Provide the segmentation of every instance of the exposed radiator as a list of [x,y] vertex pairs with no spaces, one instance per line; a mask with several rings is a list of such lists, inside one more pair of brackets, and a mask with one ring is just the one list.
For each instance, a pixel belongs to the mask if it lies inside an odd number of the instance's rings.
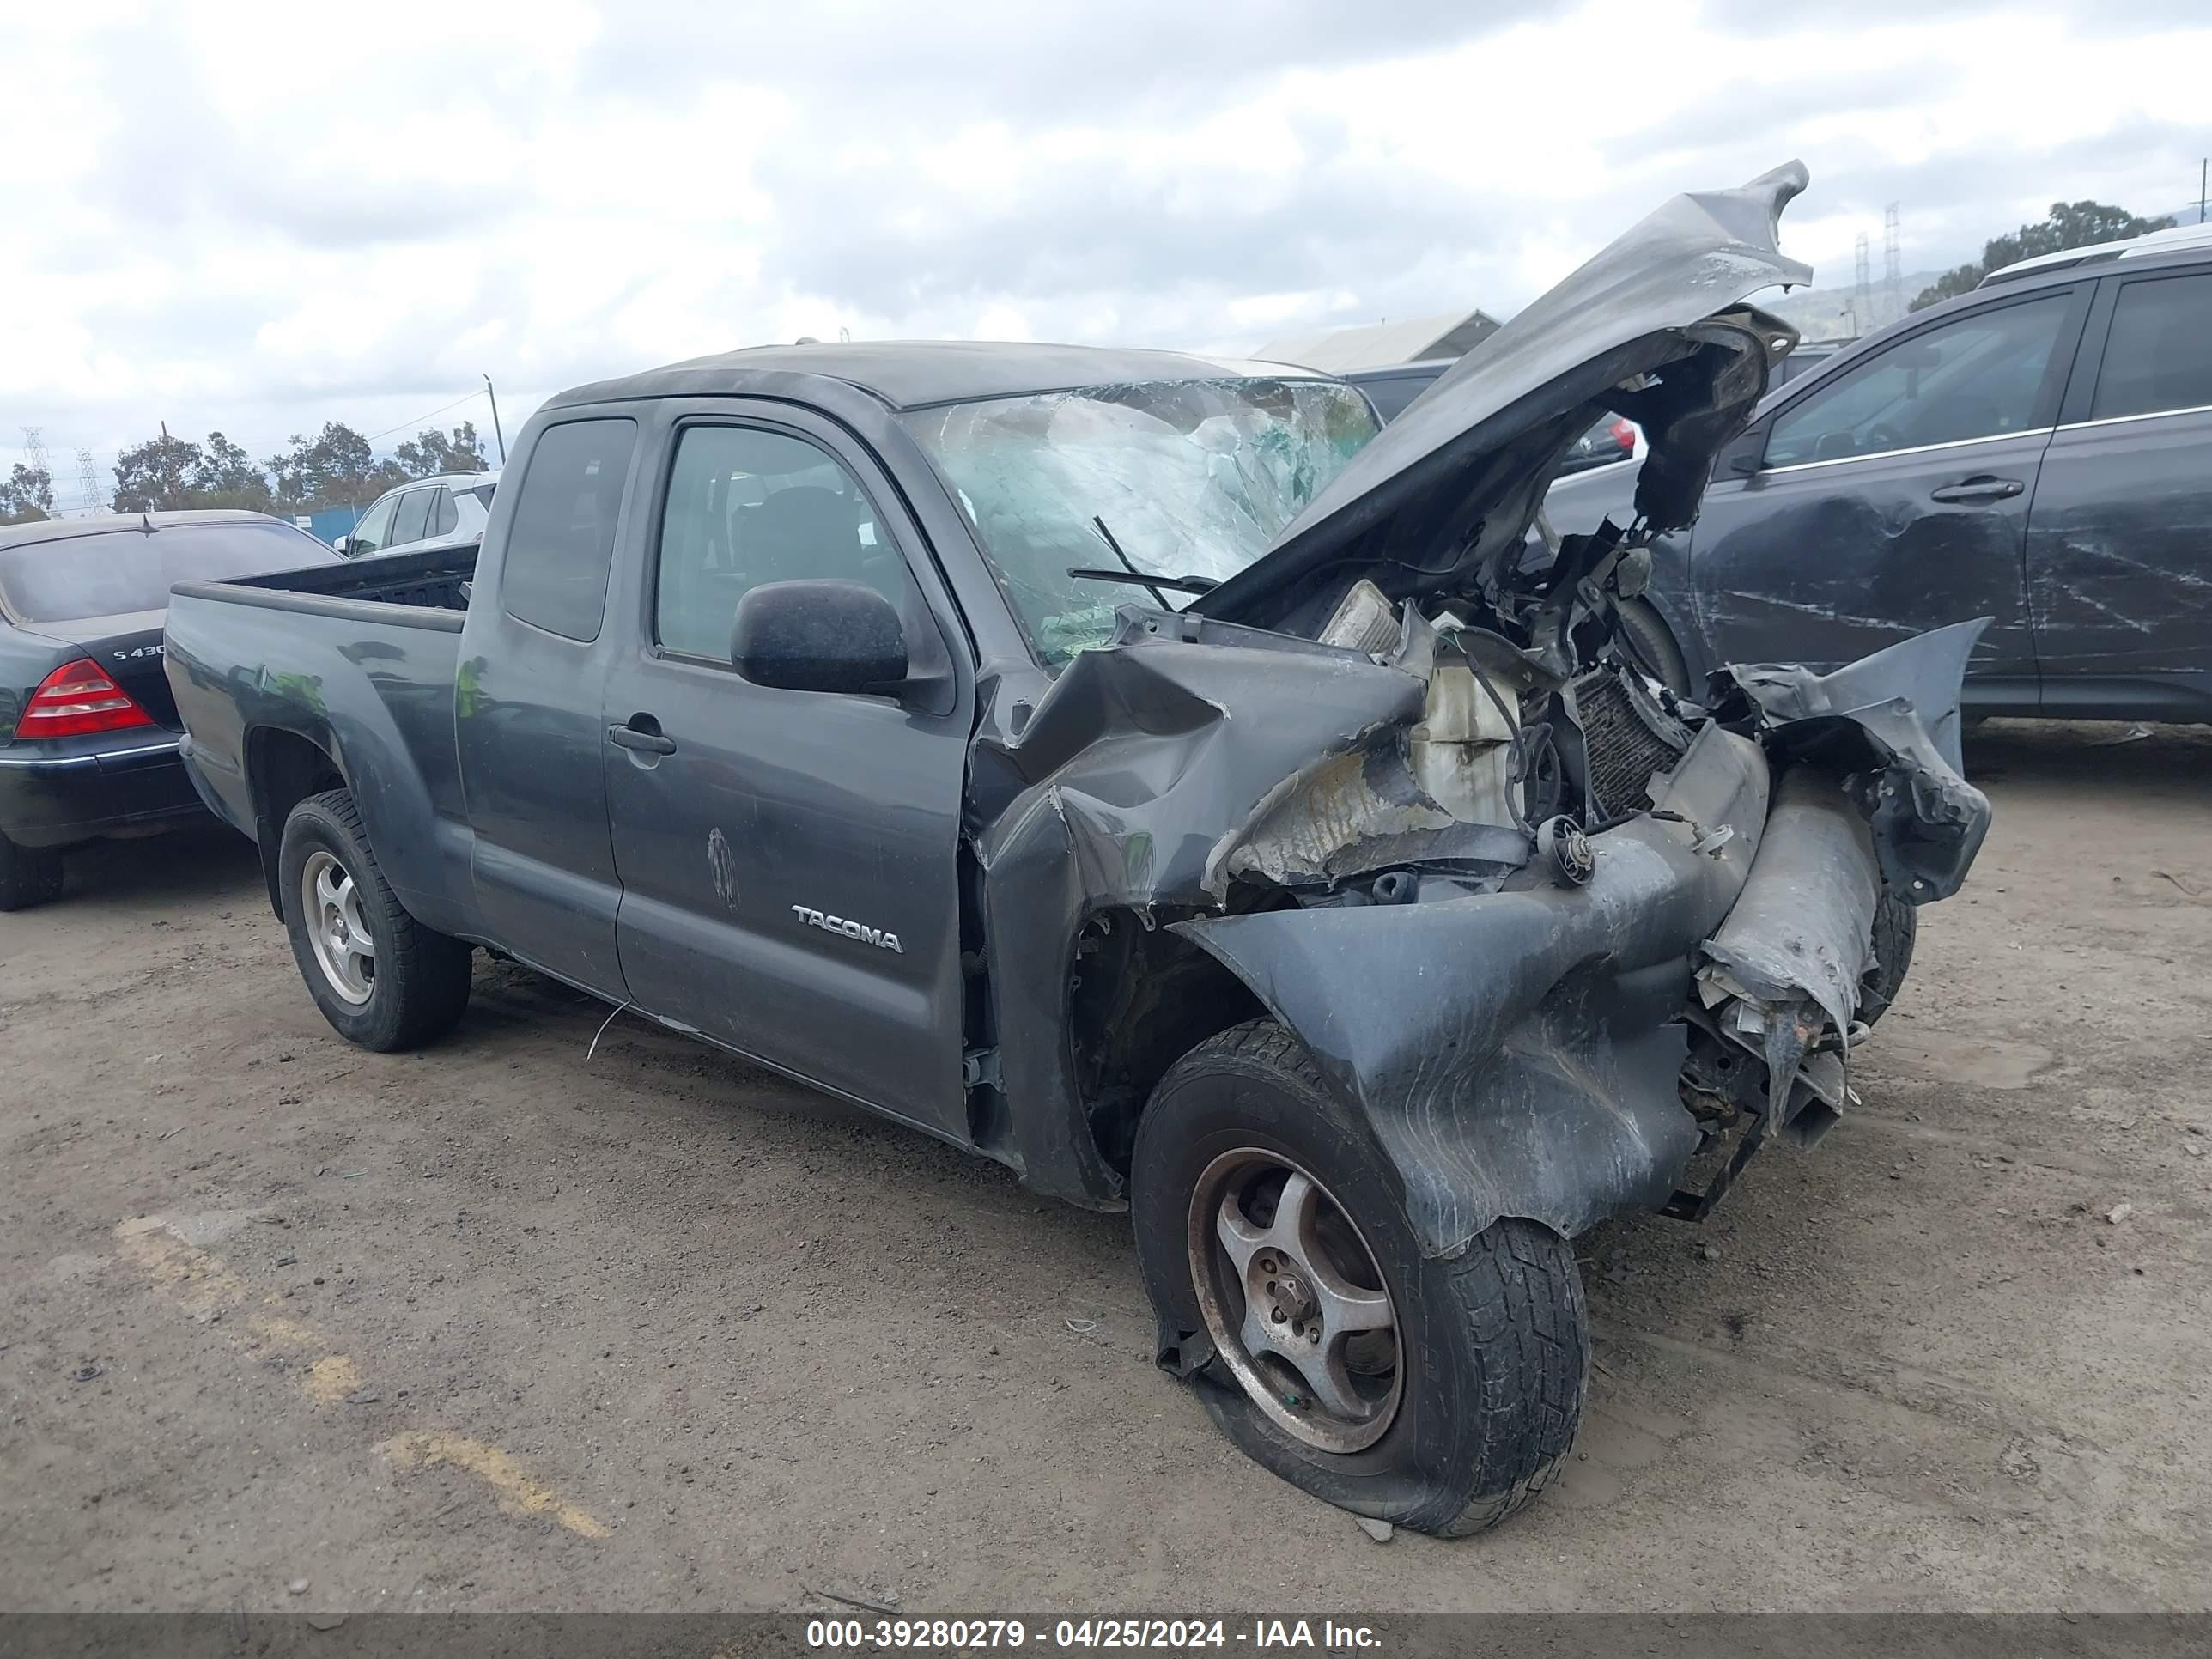
[[1650,805],[1647,789],[1653,774],[1671,769],[1687,743],[1680,726],[1645,693],[1632,686],[1622,671],[1605,667],[1579,677],[1569,688],[1576,720],[1583,737],[1592,821],[1605,823]]

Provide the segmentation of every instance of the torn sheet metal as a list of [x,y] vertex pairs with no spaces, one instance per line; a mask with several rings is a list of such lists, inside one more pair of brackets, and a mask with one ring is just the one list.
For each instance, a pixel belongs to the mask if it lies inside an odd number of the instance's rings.
[[1071,950],[1085,919],[1102,909],[1127,908],[1143,917],[1218,908],[1216,856],[1225,833],[1249,821],[1263,799],[1303,770],[1359,752],[1363,741],[1412,726],[1425,708],[1422,678],[1365,655],[1310,641],[1124,605],[1111,646],[1077,654],[1015,735],[988,732],[971,745],[970,844],[983,875],[981,903],[1006,1100],[1018,1103],[1008,1144],[982,1148],[1021,1170],[1032,1188],[1085,1203],[1112,1201],[1121,1185],[1092,1143],[1067,1035]]
[[1781,777],[1765,837],[1743,890],[1721,929],[1702,946],[1698,987],[1701,1001],[1716,1012],[1722,1032],[1762,1057],[1768,1074],[1767,1098],[1788,1110],[1801,1065],[1823,1031],[1849,1034],[1857,1014],[1860,987],[1872,960],[1872,927],[1878,895],[1876,864],[1866,822],[1834,775],[1799,766]]
[[[1587,886],[1565,887],[1531,867],[1494,894],[1382,908],[1291,910],[1190,921],[1177,928],[1221,960],[1305,1043],[1333,1086],[1360,1109],[1404,1182],[1408,1212],[1425,1253],[1450,1255],[1499,1215],[1528,1216],[1571,1236],[1616,1211],[1663,1203],[1701,1137],[1675,1089],[1686,1039],[1677,1015],[1692,992],[1692,951],[1721,923],[1747,878],[1766,823],[1767,769],[1755,743],[1707,726],[1658,792],[1667,818],[1644,817],[1590,838],[1597,867]],[[1709,853],[1693,848],[1711,827],[1737,831]]]
[[1902,896],[1918,905],[1955,893],[1982,842],[1990,817],[1987,797],[1961,776],[1960,693],[1965,666],[1989,618],[1942,628],[1893,645],[1825,676],[1798,665],[1762,665],[1725,668],[1714,676],[1717,711],[1727,719],[1730,691],[1741,692],[1773,728],[1767,743],[1778,764],[1805,758],[1853,780],[1860,809],[1869,818],[1883,875]]

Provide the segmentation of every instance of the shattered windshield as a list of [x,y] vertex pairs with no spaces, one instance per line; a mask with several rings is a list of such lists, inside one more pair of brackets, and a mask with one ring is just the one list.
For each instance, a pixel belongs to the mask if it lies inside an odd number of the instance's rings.
[[1054,668],[1110,636],[1115,607],[1132,601],[1182,606],[1192,594],[1069,574],[1072,569],[1124,570],[1205,585],[1223,580],[1248,567],[1378,430],[1370,406],[1352,386],[1320,380],[1241,379],[1140,383],[958,404],[909,414],[906,422],[954,490],[1043,664]]

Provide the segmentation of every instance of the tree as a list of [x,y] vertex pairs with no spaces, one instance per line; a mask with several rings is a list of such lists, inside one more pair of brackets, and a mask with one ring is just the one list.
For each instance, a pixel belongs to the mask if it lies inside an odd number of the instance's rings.
[[274,500],[287,509],[302,510],[365,502],[407,476],[394,462],[376,463],[366,438],[342,422],[328,422],[314,438],[294,434],[287,449],[264,463],[275,481]]
[[2170,215],[2145,220],[2118,208],[2086,199],[2074,203],[2053,202],[2046,221],[2021,226],[2016,232],[1989,240],[1980,262],[1957,267],[1923,290],[1911,302],[1909,310],[1917,311],[1975,288],[1987,273],[2023,259],[2106,242],[2130,240],[2151,231],[2172,228],[2175,222]]
[[43,521],[52,516],[53,496],[50,475],[46,469],[17,463],[8,478],[0,481],[0,526]]
[[200,445],[165,434],[118,453],[115,472],[117,487],[112,507],[118,513],[181,510],[198,505],[191,494],[194,474],[207,463]]
[[190,477],[194,506],[265,511],[272,505],[272,494],[268,477],[241,447],[231,442],[219,430],[210,433]]
[[421,431],[415,440],[401,443],[396,449],[397,464],[411,477],[422,477],[447,472],[476,472],[489,470],[483,447],[471,421],[465,421],[453,429],[450,438],[434,429]]

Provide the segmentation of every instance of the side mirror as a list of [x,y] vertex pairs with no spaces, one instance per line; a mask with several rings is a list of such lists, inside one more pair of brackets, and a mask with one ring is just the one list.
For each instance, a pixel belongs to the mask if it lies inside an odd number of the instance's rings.
[[908,678],[909,663],[899,613],[888,599],[865,583],[844,580],[799,580],[764,584],[746,592],[736,609],[732,649],[732,663],[742,677],[754,684],[797,690],[874,694],[893,694]]
[[1758,426],[1740,434],[1726,453],[1721,469],[1738,476],[1751,476],[1762,470],[1768,429],[1764,426]]
[[333,550],[341,556],[349,556],[353,538],[349,535],[339,535],[332,544]]

